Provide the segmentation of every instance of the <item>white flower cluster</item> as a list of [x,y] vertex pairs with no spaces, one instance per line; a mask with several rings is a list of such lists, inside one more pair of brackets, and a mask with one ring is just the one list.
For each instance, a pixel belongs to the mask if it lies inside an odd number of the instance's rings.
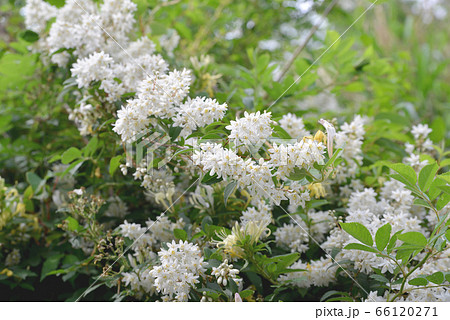
[[295,223],[285,224],[277,229],[274,233],[276,245],[283,247],[288,247],[293,252],[298,252],[302,253],[307,251],[309,248],[310,237],[316,241],[321,242],[325,239],[325,236],[330,229],[334,222],[334,217],[331,211],[311,211],[313,210],[307,212],[307,218],[308,224],[298,215],[291,215],[292,219],[294,219]]
[[87,104],[82,101],[79,106],[78,106],[73,109],[69,109],[69,120],[74,121],[81,135],[85,136],[91,134],[96,123],[99,116],[101,116],[101,112],[91,104]]
[[[99,83],[98,89],[105,93],[96,96],[101,100],[111,103],[120,99],[123,94],[130,92],[134,92],[143,79],[149,78],[152,86],[156,86],[159,90],[155,91],[155,96],[163,95],[168,92],[173,93],[170,86],[181,77],[177,72],[167,75],[168,65],[160,55],[154,54],[155,46],[146,36],[134,41],[130,41],[129,34],[135,22],[134,13],[137,7],[131,0],[105,0],[99,7],[91,0],[68,1],[60,10],[40,0],[28,1],[24,11],[27,28],[39,32],[41,37],[37,44],[37,50],[48,55],[53,63],[64,66],[68,63],[70,55],[66,51],[54,53],[64,49],[74,49],[73,53],[78,59],[71,69],[72,75],[76,80],[79,89],[85,90],[89,88],[95,83]],[[86,91],[82,91],[83,100],[80,107],[71,112],[70,117],[75,121],[82,135],[92,133],[92,128],[100,114],[89,104],[83,102],[90,97]],[[42,25],[55,16],[56,20],[50,27],[48,35],[44,33]],[[190,77],[184,83],[184,87],[188,89]],[[114,110],[102,110],[110,113]],[[164,100],[171,100],[166,96]],[[140,116],[145,118],[148,114]]]
[[239,270],[233,268],[233,264],[228,264],[228,260],[226,259],[218,266],[220,267],[214,267],[212,268],[211,275],[215,276],[219,285],[227,286],[229,279],[231,279],[238,285],[242,283],[242,279],[238,278],[237,275],[239,274]]
[[56,17],[58,9],[47,2],[43,0],[28,0],[23,8],[23,12],[27,29],[31,30],[37,33],[40,33],[44,31],[46,27],[47,21],[54,17]]
[[260,158],[257,164],[253,159],[244,160],[233,151],[229,149],[223,148],[220,144],[204,143],[199,144],[199,150],[195,150],[192,159],[195,165],[201,166],[207,172],[212,176],[216,174],[226,180],[233,180],[237,182],[239,187],[243,189],[246,188],[250,193],[253,203],[259,203],[265,199],[272,203],[279,205],[281,201],[289,199],[292,205],[304,206],[306,201],[310,200],[309,192],[305,187],[296,182],[292,182],[287,188],[280,188],[275,185],[272,172],[273,164]]
[[264,204],[260,204],[257,208],[253,207],[250,207],[245,210],[240,218],[242,227],[245,228],[249,222],[253,221],[255,223],[259,224],[263,224],[264,226],[268,226],[273,220],[270,207]]
[[244,112],[244,117],[230,122],[230,125],[225,128],[231,131],[229,138],[235,141],[236,147],[242,144],[247,145],[256,145],[264,141],[271,136],[273,130],[270,124],[276,124],[271,118],[271,112],[267,112],[265,111],[262,113],[258,112],[249,114],[248,112]]
[[[120,43],[124,44],[128,42],[128,34],[135,23],[134,14],[138,6],[129,0],[104,0],[99,7],[92,0],[67,1],[65,5],[59,9],[41,0],[28,0],[24,9],[25,23],[27,28],[39,34],[38,50],[51,55],[51,61],[65,67],[70,56],[65,52],[56,52],[63,49],[73,49],[74,56],[85,57],[92,53],[102,51],[112,54],[122,51],[111,38],[110,35]],[[48,36],[45,32],[47,22],[52,18],[56,18],[49,28]],[[106,32],[101,28],[105,28]]]
[[215,100],[202,98],[188,99],[183,105],[182,102],[189,92],[189,87],[191,80],[190,72],[185,69],[181,71],[174,70],[168,74],[160,74],[156,79],[148,78],[141,82],[138,88],[138,94],[136,98],[128,101],[128,104],[118,111],[118,119],[114,125],[114,131],[120,135],[123,141],[130,141],[139,133],[150,125],[151,121],[150,117],[167,118],[171,118],[175,122],[175,126],[183,127],[183,136],[187,136],[196,128],[204,126],[222,118],[227,108],[225,104],[219,105]]
[[144,227],[139,224],[133,223],[129,223],[125,220],[123,224],[119,225],[120,234],[134,241],[131,248],[134,250],[134,255],[138,260],[143,261],[153,255],[152,250],[159,249],[160,243],[170,241],[174,239],[173,232],[176,229],[182,229],[186,225],[181,218],[175,222],[171,222],[166,216],[161,216],[154,221],[149,218],[146,222],[146,227]]
[[180,240],[178,244],[174,241],[167,243],[168,250],[163,249],[158,252],[161,262],[161,266],[156,266],[150,271],[150,275],[155,278],[155,286],[157,291],[163,294],[162,301],[187,301],[191,286],[199,282],[198,278],[206,271],[204,262],[199,247],[186,241],[184,242]]
[[428,160],[420,160],[420,154],[425,153],[430,153],[434,150],[432,142],[428,137],[432,131],[427,124],[419,124],[412,127],[411,134],[414,136],[415,144],[406,143],[405,145],[408,156],[403,159],[403,162],[411,166],[418,172],[426,165],[428,164]]
[[227,109],[227,104],[220,104],[214,99],[202,97],[197,97],[194,99],[188,99],[176,109],[176,114],[173,119],[175,126],[183,128],[180,134],[182,137],[186,137],[199,127],[203,127],[223,118]]
[[[132,272],[122,272],[123,277],[121,281],[125,283],[125,286],[129,286],[133,291],[137,298],[141,298],[145,293],[151,296],[156,293],[155,281],[154,277],[150,274],[150,270],[147,266],[142,267],[138,266],[135,259],[130,255],[128,255],[128,259],[133,270]],[[152,259],[156,259],[156,254],[152,255]]]
[[[428,233],[420,226],[421,220],[417,217],[423,217],[426,213],[422,207],[413,207],[413,202],[414,198],[409,190],[405,189],[401,184],[395,181],[389,181],[383,187],[379,195],[380,199],[377,200],[377,193],[372,189],[366,189],[353,193],[348,204],[348,215],[345,222],[359,222],[368,228],[371,234],[375,234],[378,229],[384,224],[389,223],[392,227],[392,234],[400,230],[409,231],[418,231],[424,234]],[[382,273],[389,272],[393,273],[395,266],[393,261],[382,257],[378,257],[373,253],[354,250],[342,250],[336,258],[337,260],[346,259],[354,261],[356,269],[366,273],[371,273],[374,268],[380,268]],[[342,248],[349,243],[359,242],[337,227],[335,228],[327,239],[321,246],[330,252],[334,248]]]
[[338,183],[343,183],[349,178],[354,178],[358,172],[363,160],[361,148],[365,132],[364,125],[366,121],[362,116],[356,115],[352,122],[343,124],[340,128],[335,137],[335,149],[343,148],[341,158],[345,161],[338,166],[336,172],[336,179]]
[[278,121],[281,127],[294,139],[299,139],[310,135],[310,134],[305,128],[304,124],[303,119],[296,116],[293,114],[289,113],[285,115]]
[[[310,201],[310,195],[304,184],[296,181],[289,181],[289,185],[285,185],[276,179],[285,179],[296,168],[302,168],[311,169],[315,163],[324,164],[325,147],[322,142],[316,140],[311,137],[306,137],[301,140],[288,145],[274,143],[267,151],[270,158],[265,160],[261,158],[257,161],[250,158],[244,159],[234,150],[225,148],[217,143],[202,143],[197,146],[192,157],[193,164],[202,167],[203,171],[208,172],[212,176],[216,174],[225,181],[235,180],[240,188],[247,188],[255,204],[259,203],[265,199],[269,200],[270,204],[274,203],[278,205],[282,200],[289,199],[292,206],[304,206],[306,201]],[[271,138],[273,122],[270,118],[270,113],[254,113],[250,114],[246,112],[244,118],[231,121],[231,125],[225,128],[230,129],[229,140],[237,140],[236,145],[243,144],[261,145],[267,139]],[[238,148],[238,152],[242,152],[241,148],[248,148],[242,145]]]
[[296,168],[302,168],[311,169],[315,163],[320,164],[324,164],[324,157],[325,147],[322,143],[310,138],[305,138],[300,141],[293,144],[288,144],[286,145],[282,144],[278,145],[274,143],[271,149],[268,150],[271,157],[269,163],[277,168],[276,177],[285,178]]
[[119,196],[115,195],[116,196],[111,196],[107,201],[109,204],[107,211],[105,211],[105,216],[109,217],[124,218],[128,213],[128,208],[126,204]]
[[289,267],[291,269],[304,269],[305,271],[294,272],[279,276],[279,281],[285,281],[294,280],[292,284],[301,288],[308,288],[312,286],[320,287],[328,285],[336,280],[336,276],[335,276],[338,266],[336,265],[333,266],[334,262],[329,258],[321,258],[321,259],[312,261],[311,263],[305,263],[300,260],[296,262]]

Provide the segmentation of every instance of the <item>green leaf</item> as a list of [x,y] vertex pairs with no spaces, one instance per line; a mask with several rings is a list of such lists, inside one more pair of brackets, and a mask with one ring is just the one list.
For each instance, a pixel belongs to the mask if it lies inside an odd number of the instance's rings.
[[450,183],[450,172],[446,172],[446,173],[439,175],[437,177],[445,181],[446,183]]
[[450,229],[445,232],[445,236],[449,242],[450,240]]
[[378,250],[383,251],[386,247],[389,242],[391,230],[392,229],[391,225],[388,223],[378,229],[375,236],[375,242],[378,249]]
[[403,231],[404,230],[400,230],[393,234],[386,248],[386,251],[390,254],[396,245],[397,239],[397,235]]
[[181,229],[174,229],[174,236],[178,239],[183,240],[181,241],[186,241],[187,239],[187,232],[185,230]]
[[373,274],[369,277],[374,279],[382,283],[388,283],[390,282],[387,278],[382,275],[377,274]]
[[414,200],[413,204],[416,205],[425,207],[431,209],[431,207],[429,203],[422,199],[414,199]]
[[440,178],[439,174],[431,184],[428,193],[428,195],[431,201],[435,200],[439,195],[441,192],[440,188],[439,190],[439,186],[441,186],[446,185],[446,181]]
[[52,163],[56,161],[61,159],[61,155],[57,154],[55,155],[47,162]]
[[251,297],[254,293],[254,291],[249,289],[245,290],[242,291],[238,293],[241,297],[243,299]]
[[438,285],[444,282],[445,278],[443,273],[441,272],[436,272],[426,277],[429,281],[435,284],[439,284]]
[[435,163],[427,165],[423,167],[419,174],[419,186],[421,190],[425,192],[429,189],[434,178],[439,168],[438,164],[435,161]]
[[80,158],[82,156],[82,152],[78,149],[74,147],[71,147],[62,154],[61,162],[64,164],[67,164],[71,162],[76,159]]
[[402,183],[411,189],[415,188],[414,187],[414,185],[409,182],[411,181],[409,181],[399,174],[391,174],[390,177]]
[[437,187],[437,188],[441,190],[445,193],[450,194],[450,186],[446,185],[441,185]]
[[26,175],[26,179],[27,181],[31,186],[34,192],[36,192],[42,180],[39,176],[32,172],[27,172]]
[[288,179],[295,181],[299,181],[308,177],[307,173],[305,168],[298,169],[300,168],[296,167],[295,167],[293,172],[288,176]]
[[292,137],[280,126],[278,125],[273,127],[275,133],[277,133],[277,136],[282,139],[292,139]]
[[333,164],[334,164],[335,160],[342,154],[343,150],[344,149],[340,148],[336,150],[335,150],[332,156],[327,162],[325,165],[325,167],[327,167]]
[[450,201],[450,194],[444,193],[443,192],[439,198],[436,204],[436,209],[438,210],[442,210]]
[[372,247],[357,243],[350,243],[344,247],[344,249],[349,250],[358,250],[370,252],[374,253],[378,253],[378,251]]
[[173,141],[178,137],[181,132],[183,128],[182,127],[178,127],[172,126],[169,130],[169,135],[172,141]]
[[422,233],[413,231],[412,232],[408,232],[400,234],[397,236],[399,240],[409,244],[416,245],[421,247],[425,247],[427,244],[427,240],[425,236]]
[[224,200],[225,206],[227,205],[227,201],[229,197],[234,191],[237,185],[237,181],[232,181],[225,187],[224,192]]
[[20,33],[20,38],[21,38],[26,41],[31,43],[39,40],[39,36],[36,32],[29,30],[25,30],[24,32]]
[[432,132],[430,133],[429,137],[433,142],[438,143],[444,139],[446,131],[445,122],[443,117],[436,117],[432,124],[431,125]]
[[66,221],[68,225],[68,229],[71,231],[78,231],[79,225],[78,221],[75,219],[71,217],[69,217],[64,220]]
[[97,136],[94,136],[84,148],[83,150],[86,157],[90,157],[96,150],[98,145],[98,140]]
[[64,255],[62,254],[58,254],[60,255],[54,255],[49,257],[43,264],[41,272],[41,276],[40,280],[42,283],[42,280],[46,277],[48,273],[54,270],[58,267],[60,260]]
[[120,163],[121,160],[123,156],[121,155],[119,155],[112,158],[111,158],[109,166],[109,172],[110,176],[113,176],[118,167],[119,167]]
[[428,284],[428,280],[426,278],[422,277],[419,277],[412,279],[408,281],[408,284],[416,286],[426,286]]
[[405,179],[412,185],[415,185],[417,181],[417,175],[413,168],[410,166],[401,163],[397,163],[395,164],[391,164],[387,166],[399,174]]
[[361,224],[357,222],[351,222],[349,223],[342,223],[340,224],[343,230],[345,231],[361,242],[369,246],[373,246],[373,239],[369,231],[366,227]]

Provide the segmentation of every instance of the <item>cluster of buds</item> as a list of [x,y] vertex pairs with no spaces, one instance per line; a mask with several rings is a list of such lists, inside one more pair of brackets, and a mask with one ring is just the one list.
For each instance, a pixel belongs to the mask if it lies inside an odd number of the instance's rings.
[[110,230],[106,233],[106,238],[102,238],[98,243],[96,247],[97,254],[94,260],[94,264],[103,260],[113,260],[122,254],[123,251],[124,241],[123,237],[113,237]]
[[105,200],[98,196],[94,195],[87,196],[84,186],[82,188],[74,190],[68,193],[69,199],[71,200],[69,205],[69,209],[71,213],[75,216],[80,216],[87,219],[95,218],[95,216],[101,207],[105,202]]
[[233,269],[233,265],[232,264],[228,264],[228,260],[226,258],[223,263],[218,267],[213,267],[211,274],[217,278],[217,283],[220,285],[226,286],[228,284],[229,278],[233,279],[236,282],[239,271],[238,269]]

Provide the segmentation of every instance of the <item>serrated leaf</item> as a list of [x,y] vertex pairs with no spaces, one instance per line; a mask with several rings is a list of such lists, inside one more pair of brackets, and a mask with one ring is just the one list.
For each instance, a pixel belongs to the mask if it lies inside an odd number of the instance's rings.
[[391,225],[388,223],[378,229],[375,236],[375,242],[378,249],[378,250],[382,251],[385,249],[389,242],[391,230],[392,229]]
[[413,232],[409,232],[403,233],[398,235],[397,238],[405,243],[415,245],[421,247],[425,247],[427,244],[427,240],[425,236],[421,233],[420,232],[412,231]]
[[82,152],[78,149],[74,147],[71,147],[62,154],[61,161],[64,164],[68,164],[74,160],[79,158],[82,156]]
[[423,167],[419,174],[419,178],[418,180],[420,189],[425,192],[430,188],[432,181],[433,181],[436,174],[439,169],[439,167],[437,163],[432,163],[434,164],[425,165],[427,166]]
[[397,163],[395,164],[389,164],[388,167],[397,172],[401,176],[408,181],[411,185],[415,185],[417,181],[417,175],[413,168],[410,166],[401,163]]
[[224,201],[226,207],[227,203],[229,197],[234,191],[237,185],[237,181],[232,181],[225,187],[224,192]]
[[340,224],[343,230],[345,231],[361,242],[369,246],[373,246],[373,239],[369,231],[366,227],[361,224],[357,222],[351,222],[349,223],[342,223]]

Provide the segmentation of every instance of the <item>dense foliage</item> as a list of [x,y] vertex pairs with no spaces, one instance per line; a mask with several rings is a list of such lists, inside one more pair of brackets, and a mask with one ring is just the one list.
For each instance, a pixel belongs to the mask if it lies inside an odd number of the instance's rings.
[[448,4],[442,0],[340,0],[253,1],[209,0],[205,1],[153,0],[10,0],[1,2],[0,55],[0,286],[1,300],[192,301],[450,301],[450,101],[450,58]]

